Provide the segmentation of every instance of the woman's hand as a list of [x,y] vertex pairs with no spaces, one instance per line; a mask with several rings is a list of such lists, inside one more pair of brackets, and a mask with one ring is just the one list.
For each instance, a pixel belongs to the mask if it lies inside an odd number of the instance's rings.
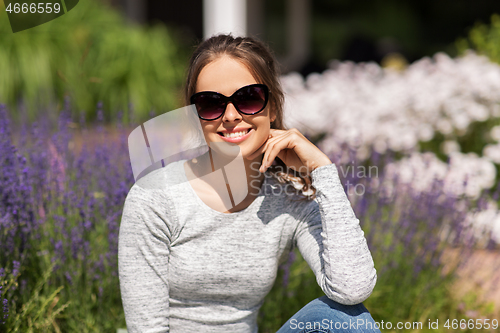
[[306,138],[296,129],[293,128],[288,130],[284,130],[270,129],[270,135],[268,140],[255,152],[248,156],[248,160],[255,158],[260,154],[264,153],[261,166],[259,172],[265,172],[277,156],[290,168],[303,174],[308,175],[316,168],[332,163],[328,157],[318,148]]

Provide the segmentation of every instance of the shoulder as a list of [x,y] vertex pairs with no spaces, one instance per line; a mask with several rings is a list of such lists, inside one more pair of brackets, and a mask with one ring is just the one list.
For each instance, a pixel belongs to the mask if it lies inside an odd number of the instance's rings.
[[174,220],[175,213],[172,196],[176,191],[175,186],[182,182],[182,175],[179,168],[183,166],[183,161],[177,161],[169,164],[164,167],[153,171],[138,180],[130,189],[125,200],[125,207],[145,211],[154,211],[170,220]]

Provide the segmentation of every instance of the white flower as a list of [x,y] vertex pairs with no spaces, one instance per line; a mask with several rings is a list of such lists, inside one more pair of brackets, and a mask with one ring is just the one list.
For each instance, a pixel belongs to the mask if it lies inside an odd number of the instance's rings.
[[483,149],[483,156],[484,156],[490,159],[495,163],[500,164],[500,143],[496,143],[498,144],[490,144],[486,145]]
[[490,135],[492,139],[498,142],[500,142],[500,126],[494,126],[490,131]]
[[442,143],[441,149],[446,155],[450,155],[452,153],[461,151],[460,150],[460,145],[454,140],[447,140]]
[[[432,59],[427,57],[415,62],[400,72],[386,70],[374,63],[356,64],[352,62],[332,61],[329,69],[320,74],[312,74],[305,79],[295,72],[281,78],[286,95],[285,110],[285,122],[288,127],[295,127],[307,134],[327,133],[326,141],[330,140],[348,144],[362,150],[359,157],[368,156],[366,149],[383,153],[388,148],[399,151],[408,150],[417,146],[418,142],[431,140],[436,130],[451,139],[465,132],[472,122],[500,116],[500,66],[473,52],[468,52],[464,57],[452,58],[443,53],[436,54]],[[325,147],[336,148],[335,144],[325,143]]]
[[465,225],[471,227],[473,235],[476,239],[484,239],[488,240],[490,238],[498,244],[500,244],[500,213],[497,206],[496,202],[491,200],[487,202],[486,209],[481,211],[473,212],[468,213],[465,221]]
[[457,196],[466,196],[470,198],[477,199],[483,190],[491,188],[494,184],[496,176],[496,170],[494,165],[487,158],[479,157],[474,153],[464,154],[457,152],[451,153],[449,164],[441,161],[432,153],[427,152],[425,153],[414,153],[409,156],[399,161],[388,164],[385,168],[386,175],[386,186],[398,176],[398,181],[409,186],[413,191],[418,192],[431,191],[434,181],[443,181],[442,188],[446,194]]

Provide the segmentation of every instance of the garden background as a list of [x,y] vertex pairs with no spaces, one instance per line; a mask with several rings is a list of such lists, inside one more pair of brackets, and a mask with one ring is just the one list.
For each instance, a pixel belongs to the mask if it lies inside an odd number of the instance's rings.
[[[373,293],[364,303],[377,322],[423,322],[439,320],[443,333],[445,320],[450,318],[450,331],[486,331],[476,326],[489,318],[491,332],[500,318],[500,246],[499,177],[500,149],[500,16],[491,13],[489,20],[460,31],[449,44],[424,50],[408,42],[382,58],[368,61],[341,56],[339,42],[330,36],[327,18],[314,22],[316,59],[300,72],[287,72],[281,77],[286,93],[287,127],[296,127],[323,150],[338,167],[341,180],[364,231],[377,268],[378,281]],[[70,13],[38,27],[12,35],[4,9],[0,13],[0,302],[0,332],[114,332],[125,326],[117,273],[117,241],[123,202],[134,181],[128,155],[127,138],[132,129],[154,116],[182,106],[181,92],[186,65],[195,38],[161,23],[139,25],[128,23],[120,12],[100,1],[82,1]],[[276,283],[260,311],[259,330],[272,333],[306,303],[322,294],[312,273],[297,251],[291,253],[288,262],[279,267]],[[398,16],[387,6],[387,17]]]

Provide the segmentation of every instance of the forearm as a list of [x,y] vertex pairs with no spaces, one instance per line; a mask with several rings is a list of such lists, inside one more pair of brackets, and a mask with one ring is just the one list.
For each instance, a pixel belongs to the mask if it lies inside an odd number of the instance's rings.
[[312,184],[316,189],[316,200],[319,212],[315,212],[308,217],[309,223],[308,231],[304,231],[298,240],[298,244],[302,249],[307,260],[316,274],[318,283],[328,297],[340,303],[347,304],[356,304],[365,300],[372,292],[376,282],[376,272],[371,254],[368,248],[363,232],[341,185],[335,164],[329,164],[314,170],[311,174],[313,180]]

